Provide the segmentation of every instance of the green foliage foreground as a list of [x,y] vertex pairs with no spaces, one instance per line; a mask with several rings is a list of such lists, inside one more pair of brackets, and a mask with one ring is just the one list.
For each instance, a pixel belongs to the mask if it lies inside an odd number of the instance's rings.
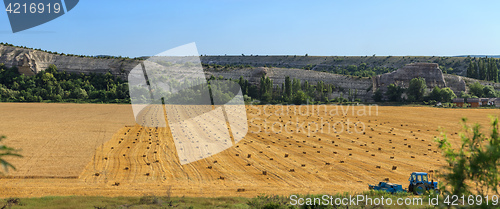
[[498,118],[492,119],[491,126],[492,126],[491,133],[488,135],[481,133],[479,124],[475,124],[471,127],[466,124],[467,120],[464,118],[462,120],[465,133],[460,133],[461,141],[461,146],[453,148],[445,135],[440,139],[437,140],[446,160],[449,165],[446,173],[442,175],[445,181],[440,190],[449,195],[479,195],[484,197],[487,195],[495,195],[499,196],[500,180],[499,168],[500,162],[500,140],[498,130]]
[[[213,198],[195,197],[173,197],[165,196],[161,197],[157,196],[146,195],[141,197],[101,197],[79,196],[67,196],[32,198],[8,198],[0,201],[0,208],[4,207],[13,209],[18,208],[23,209],[38,208],[36,209],[70,208],[104,208],[108,209],[121,208],[187,208],[191,209],[218,208],[251,209],[277,209],[286,208],[295,209],[318,208],[420,208],[423,206],[405,205],[389,206],[360,204],[352,206],[338,205],[294,205],[290,198],[286,196],[277,196],[261,195],[253,198],[235,197],[217,197]],[[330,196],[334,198],[349,198],[349,196],[362,195],[366,197],[377,198],[383,197],[392,199],[405,198],[414,199],[411,195],[406,193],[390,194],[377,191],[368,191],[359,194],[339,193]],[[298,198],[308,199],[321,198],[324,195],[297,195]],[[428,200],[422,197],[423,203]]]
[[[0,136],[0,165],[3,166],[4,170],[7,171],[9,167],[13,169],[15,169],[15,167],[4,159],[4,157],[12,156],[17,157],[22,157],[21,155],[17,154],[18,150],[16,150],[13,148],[11,148],[1,144],[1,142],[4,138],[5,140],[5,136]],[[2,173],[3,172],[0,172],[0,176]]]

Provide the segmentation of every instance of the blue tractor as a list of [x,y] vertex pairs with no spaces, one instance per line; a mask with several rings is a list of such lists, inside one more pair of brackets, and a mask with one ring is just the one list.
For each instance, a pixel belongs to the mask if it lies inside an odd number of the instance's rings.
[[432,181],[434,180],[429,181],[428,174],[424,172],[412,172],[409,179],[409,185],[406,191],[404,188],[403,190],[402,185],[385,182],[381,182],[377,185],[369,185],[369,189],[374,190],[380,190],[388,192],[393,194],[399,192],[411,192],[417,195],[421,195],[427,191],[433,190],[438,193],[439,193],[437,182]]
[[439,193],[438,186],[438,182],[434,182],[434,180],[429,181],[428,174],[424,172],[412,172],[410,176],[409,181],[408,192],[412,192],[417,195],[421,195],[422,194],[426,191],[433,190],[438,193]]

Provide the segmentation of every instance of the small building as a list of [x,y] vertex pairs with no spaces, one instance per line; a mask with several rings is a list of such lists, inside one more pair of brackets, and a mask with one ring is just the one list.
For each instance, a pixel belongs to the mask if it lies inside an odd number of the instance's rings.
[[478,107],[481,105],[480,99],[478,98],[469,98],[467,99],[467,103],[469,103],[473,108]]
[[488,104],[488,100],[490,99],[486,98],[480,98],[480,106],[487,106]]
[[494,106],[495,104],[495,100],[499,98],[489,98],[488,101],[488,105],[490,106]]
[[464,98],[456,98],[452,101],[455,105],[455,106],[459,107],[463,107],[464,105]]
[[496,98],[494,101],[495,108],[496,107],[500,107],[500,98]]

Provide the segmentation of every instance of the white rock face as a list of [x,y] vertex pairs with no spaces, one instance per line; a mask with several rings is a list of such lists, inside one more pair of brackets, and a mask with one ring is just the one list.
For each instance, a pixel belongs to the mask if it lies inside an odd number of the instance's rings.
[[387,89],[387,86],[391,84],[395,84],[404,88],[408,88],[411,79],[420,77],[425,79],[428,88],[432,89],[436,86],[441,88],[446,87],[445,78],[444,80],[443,74],[436,63],[413,63],[405,66],[395,71],[375,76],[373,79],[374,90],[380,88],[384,93]]
[[57,66],[58,70],[63,71],[77,73],[83,73],[87,74],[92,73],[105,73],[109,72],[116,76],[126,78],[126,73],[130,71],[135,66],[139,64],[139,60],[121,59],[91,58],[87,57],[71,56],[48,53],[43,51],[0,45],[0,63],[4,63],[7,67],[11,67],[15,66],[18,67],[20,72],[27,75],[33,75],[48,68],[51,63]]
[[285,82],[285,77],[288,76],[292,79],[295,78],[299,79],[303,82],[307,80],[311,84],[315,84],[322,80],[326,84],[332,84],[339,88],[328,97],[334,98],[342,95],[346,99],[350,88],[354,93],[357,89],[357,97],[365,101],[372,101],[372,80],[367,78],[361,78],[330,73],[299,69],[287,68],[277,68],[273,67],[269,68],[265,67],[258,67],[251,69],[237,69],[229,71],[220,71],[214,72],[212,71],[206,72],[207,78],[212,75],[216,77],[221,76],[225,78],[238,79],[242,76],[252,84],[259,85],[261,76],[264,74],[272,80],[275,86],[280,85]]

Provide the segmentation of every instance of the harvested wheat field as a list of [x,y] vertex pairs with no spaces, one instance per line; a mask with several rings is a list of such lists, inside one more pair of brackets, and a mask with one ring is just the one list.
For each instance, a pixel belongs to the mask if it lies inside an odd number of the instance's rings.
[[[262,193],[284,195],[298,193],[302,194],[347,192],[368,190],[367,184],[373,184],[388,178],[392,182],[405,185],[410,172],[439,170],[445,163],[434,141],[439,135],[438,127],[443,127],[454,144],[458,144],[461,127],[460,118],[466,117],[472,122],[478,122],[489,131],[490,114],[498,117],[500,109],[448,109],[425,107],[349,106],[247,106],[248,134],[233,146],[209,157],[183,165],[178,156],[170,126],[157,128],[143,127],[135,124],[130,105],[28,104],[0,104],[1,117],[0,124],[0,133],[9,137],[6,143],[10,146],[23,149],[24,158],[11,160],[19,168],[0,179],[0,197],[27,197],[57,195],[135,196],[148,194],[182,196],[255,196]],[[197,133],[201,136],[213,130],[208,128]],[[165,112],[162,108],[151,109],[155,114]],[[178,108],[170,106],[171,110]]]

